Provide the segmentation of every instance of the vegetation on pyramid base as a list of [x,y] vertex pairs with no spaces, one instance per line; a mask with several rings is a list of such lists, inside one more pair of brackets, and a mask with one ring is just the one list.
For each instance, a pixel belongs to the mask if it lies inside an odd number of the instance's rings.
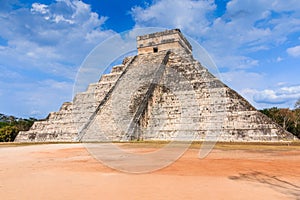
[[2,114],[0,114],[0,142],[13,142],[19,131],[26,131],[30,129],[30,128],[37,119],[33,118],[26,119],[18,118],[17,118],[13,116],[9,116]]
[[294,111],[288,108],[278,108],[276,107],[260,110],[262,113],[266,115],[270,118],[275,122],[280,125],[287,131],[291,133],[297,137],[300,138],[300,98],[297,102],[299,103],[298,108],[296,103]]

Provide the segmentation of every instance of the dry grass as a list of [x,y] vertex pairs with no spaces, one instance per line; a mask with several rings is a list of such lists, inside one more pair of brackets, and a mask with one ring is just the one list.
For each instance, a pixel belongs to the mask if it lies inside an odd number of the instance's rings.
[[[215,149],[226,150],[282,150],[300,150],[300,141],[294,141],[290,142],[217,142],[214,146]],[[161,148],[170,143],[170,141],[134,141],[130,142],[113,142],[113,143],[121,146],[127,148]],[[70,144],[79,143],[77,142],[41,142],[35,143],[31,142],[25,143],[3,142],[1,143],[0,144],[0,148],[3,147],[7,147],[26,146],[31,145],[52,144]],[[192,142],[189,147],[191,149],[196,149],[201,148],[202,143],[204,142]],[[182,142],[178,142],[178,144],[187,144],[183,142]]]
[[[217,142],[214,146],[215,149],[226,150],[300,150],[300,141],[295,141],[293,142]],[[168,141],[141,141],[137,142],[115,143],[123,147],[134,148],[161,148],[168,144],[170,142]],[[199,149],[203,143],[204,142],[192,142],[189,147],[191,149]]]
[[70,144],[79,143],[77,142],[0,142],[0,148],[3,147],[10,147],[25,146],[35,145],[50,144]]

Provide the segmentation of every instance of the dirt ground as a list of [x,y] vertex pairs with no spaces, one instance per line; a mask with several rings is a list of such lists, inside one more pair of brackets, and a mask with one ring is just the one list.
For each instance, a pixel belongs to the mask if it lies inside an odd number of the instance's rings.
[[[219,145],[204,159],[198,159],[199,148],[195,147],[191,148],[179,159],[169,166],[155,172],[140,174],[131,174],[117,171],[105,166],[91,156],[82,144],[43,144],[39,145],[0,145],[0,199],[7,200],[16,199],[44,200],[104,199],[231,199],[249,199],[253,200],[266,199],[300,199],[300,146],[289,147],[267,146]],[[132,151],[145,151],[152,150],[159,147],[150,147],[146,145],[139,145],[138,148],[134,147]],[[118,144],[123,148],[131,148],[131,144]]]

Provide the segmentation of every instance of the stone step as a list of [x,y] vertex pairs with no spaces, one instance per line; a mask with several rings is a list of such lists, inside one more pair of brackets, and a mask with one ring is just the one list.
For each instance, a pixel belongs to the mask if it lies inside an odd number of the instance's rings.
[[112,74],[117,73],[118,74],[122,73],[124,69],[124,65],[116,65],[118,66],[114,66],[111,71]]

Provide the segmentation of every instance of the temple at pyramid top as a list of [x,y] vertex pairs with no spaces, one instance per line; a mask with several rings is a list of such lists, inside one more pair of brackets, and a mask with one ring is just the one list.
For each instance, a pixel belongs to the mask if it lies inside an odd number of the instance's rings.
[[181,29],[174,29],[170,30],[166,30],[166,31],[149,34],[137,37],[137,44],[138,54],[150,53],[154,53],[166,50],[175,49],[182,49],[186,51],[187,53],[191,53],[192,51],[192,47],[190,43],[188,41],[182,34],[180,30]]

